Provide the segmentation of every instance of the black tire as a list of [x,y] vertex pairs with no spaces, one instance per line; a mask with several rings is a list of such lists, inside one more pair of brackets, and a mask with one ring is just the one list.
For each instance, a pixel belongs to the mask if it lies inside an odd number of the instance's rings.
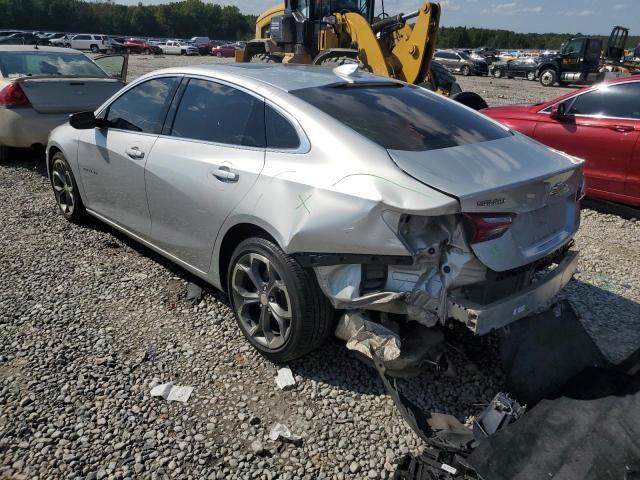
[[252,63],[266,63],[270,64],[275,63],[280,63],[283,61],[280,57],[266,53],[258,53],[251,56],[249,62]]
[[469,66],[467,65],[465,65],[461,68],[461,72],[463,76],[468,76],[471,74],[471,70]]
[[[69,221],[76,224],[83,224],[87,216],[73,172],[64,156],[60,151],[54,154],[51,162],[50,177],[50,181],[58,207],[63,216]],[[59,191],[60,184],[60,180],[58,176],[61,172],[65,172],[65,186],[70,187],[70,192],[73,197],[73,209],[64,208],[62,198]]]
[[[274,362],[286,362],[299,358],[316,349],[323,343],[334,329],[334,312],[328,300],[321,291],[313,272],[305,269],[292,257],[286,254],[274,243],[268,239],[254,237],[241,242],[233,253],[227,275],[227,287],[232,309],[238,325],[249,342],[264,356]],[[249,277],[239,265],[244,265],[248,255],[256,255],[269,261],[280,280],[284,284],[288,295],[287,309],[291,316],[284,339],[281,338],[273,343],[284,342],[279,346],[273,349],[263,343],[267,337],[252,336],[248,331],[236,305],[243,298],[239,290],[250,291],[255,282],[244,283]],[[247,309],[259,309],[261,313],[265,308],[270,312],[269,305],[273,305],[273,298],[266,283],[262,283],[262,288],[255,291],[259,299]],[[241,289],[234,289],[234,278],[236,283],[242,283]],[[257,282],[266,282],[261,274]],[[274,320],[270,317],[269,328],[274,325]]]
[[553,69],[549,68],[542,71],[539,76],[539,80],[541,85],[547,87],[554,86],[557,80],[557,72]]
[[451,96],[451,100],[452,99],[466,106],[475,110],[480,110],[488,108],[488,104],[481,96],[474,92],[464,91]]
[[187,54],[186,50],[181,50],[181,56],[186,56]]
[[0,164],[4,163],[8,161],[9,157],[10,150],[8,146],[0,145]]
[[90,48],[91,52],[95,54],[99,53],[99,47],[96,45],[94,44],[90,46]]
[[494,69],[493,74],[494,77],[497,78],[501,78],[503,75],[503,73],[501,69]]
[[325,58],[318,63],[319,66],[330,68],[335,68],[344,65],[349,65],[353,64],[358,65],[360,70],[366,70],[362,64],[358,60],[351,57],[341,56],[337,57],[331,57]]
[[222,58],[223,56],[221,52],[217,52],[216,55],[218,58]]
[[149,55],[151,54],[151,50],[147,48],[148,49],[144,49],[143,52],[144,55]]

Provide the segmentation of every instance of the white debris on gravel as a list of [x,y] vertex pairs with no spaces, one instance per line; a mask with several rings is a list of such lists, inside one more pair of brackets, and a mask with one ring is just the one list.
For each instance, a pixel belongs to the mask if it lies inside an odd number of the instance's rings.
[[291,370],[289,367],[284,367],[277,370],[277,375],[275,379],[276,384],[280,390],[287,390],[293,388],[296,384],[295,379]]
[[293,443],[297,443],[301,441],[302,437],[292,434],[288,427],[280,423],[275,423],[270,430],[269,435],[270,440],[275,441],[281,440]]
[[152,388],[150,392],[150,396],[158,396],[163,398],[168,401],[176,401],[186,403],[193,392],[193,387],[189,386],[184,386],[174,385],[171,383],[167,383],[159,385]]
[[[98,222],[80,227],[66,223],[56,209],[42,162],[19,155],[0,168],[0,478],[68,479],[147,478],[212,479],[220,478],[351,479],[378,472],[378,478],[389,479],[401,454],[420,451],[422,443],[397,413],[391,399],[385,393],[376,372],[355,359],[339,340],[331,339],[321,349],[293,364],[298,386],[291,392],[274,388],[273,364],[255,352],[241,335],[224,296],[207,289],[199,303],[186,302],[184,291],[192,276]],[[632,351],[640,342],[640,222],[586,210],[576,246],[582,251],[578,274],[565,293],[600,346],[613,357]],[[462,421],[480,412],[502,386],[491,336],[476,341],[485,353],[471,361],[454,351],[450,360],[458,373],[454,378],[428,371],[415,378],[397,383],[421,407],[452,414]],[[150,385],[169,378],[177,384],[197,386],[198,392],[185,403],[159,401],[149,395]],[[278,452],[269,445],[270,427],[278,421],[306,439],[302,445],[284,443]],[[258,456],[258,441],[274,455]],[[164,66],[153,58],[154,69]],[[560,92],[550,89],[549,97]]]

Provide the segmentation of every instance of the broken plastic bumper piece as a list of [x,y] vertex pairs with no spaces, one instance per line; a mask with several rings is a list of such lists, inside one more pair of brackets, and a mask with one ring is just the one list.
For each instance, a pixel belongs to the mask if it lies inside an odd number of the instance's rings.
[[577,269],[578,253],[570,250],[556,268],[522,291],[493,303],[485,305],[481,305],[462,298],[462,295],[450,294],[448,298],[448,312],[449,316],[464,323],[476,334],[483,335],[532,314],[536,310],[543,306],[557,294],[571,279]]

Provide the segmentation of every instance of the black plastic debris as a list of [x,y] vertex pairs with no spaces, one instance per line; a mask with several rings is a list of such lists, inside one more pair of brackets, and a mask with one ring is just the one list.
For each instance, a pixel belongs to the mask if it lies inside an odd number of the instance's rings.
[[501,333],[500,350],[502,368],[506,376],[507,391],[522,403],[531,406],[556,391],[584,369],[591,366],[603,366],[607,363],[600,351],[582,325],[568,302],[564,301],[559,303],[553,308],[543,313],[526,318],[512,324]]
[[525,412],[525,407],[521,406],[517,401],[511,399],[507,394],[500,392],[493,399],[484,411],[475,419],[473,427],[474,437],[479,441],[493,434],[500,429],[503,428],[519,419]]
[[611,369],[595,367],[586,369],[571,380],[552,397],[543,400],[514,423],[483,440],[475,451],[466,459],[483,480],[521,480],[540,479],[573,480],[640,480],[640,372],[633,376]]
[[371,349],[371,354],[374,365],[377,370],[387,392],[393,400],[399,413],[409,425],[427,444],[448,452],[459,452],[467,454],[471,452],[475,442],[472,430],[466,427],[456,418],[450,415],[424,411],[403,394],[397,387],[395,378],[392,384],[386,375],[386,371],[382,357]]
[[448,453],[438,449],[429,449],[417,456],[405,455],[399,463],[393,477],[394,480],[474,480],[478,478],[473,470],[469,467],[464,458],[459,455]]

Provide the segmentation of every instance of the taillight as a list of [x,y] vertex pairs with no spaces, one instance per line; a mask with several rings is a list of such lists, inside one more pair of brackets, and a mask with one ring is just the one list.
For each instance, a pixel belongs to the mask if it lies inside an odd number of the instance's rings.
[[0,90],[0,106],[8,108],[28,107],[31,106],[29,101],[20,85],[12,82],[7,85],[4,89]]
[[504,234],[511,226],[514,220],[515,214],[509,213],[467,213],[463,214],[468,230],[470,243],[474,244],[498,238]]

